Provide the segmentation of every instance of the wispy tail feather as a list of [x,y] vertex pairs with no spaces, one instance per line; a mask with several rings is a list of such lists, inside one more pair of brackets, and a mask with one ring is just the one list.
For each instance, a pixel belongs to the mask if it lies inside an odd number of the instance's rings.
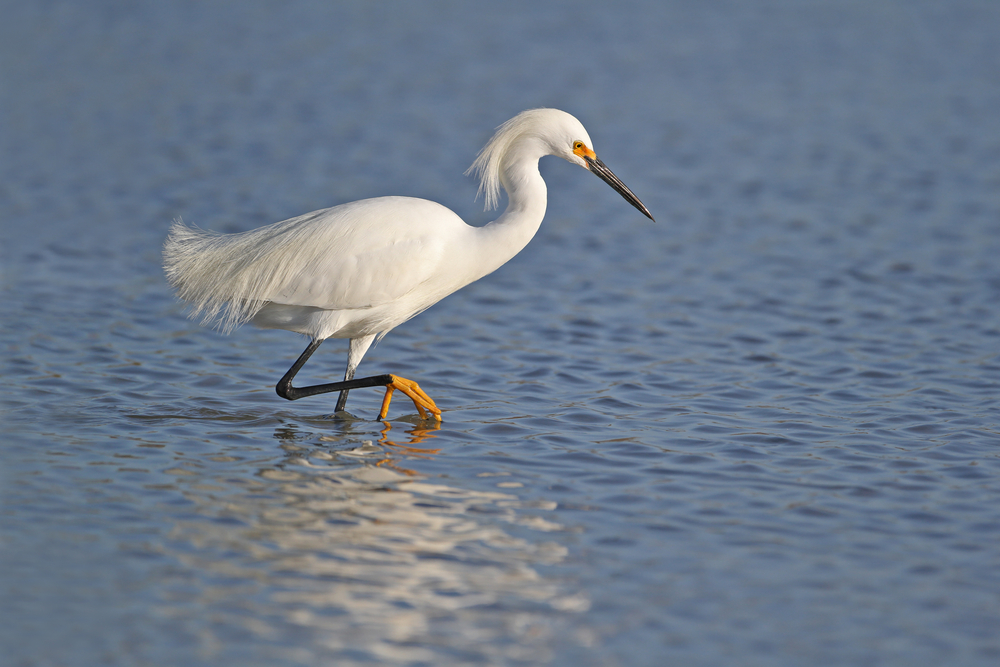
[[261,294],[261,275],[249,270],[257,254],[240,234],[225,235],[185,225],[179,218],[171,227],[163,251],[164,269],[168,281],[177,291],[178,297],[192,305],[189,317],[196,318],[200,316],[202,324],[211,324],[226,334],[251,319],[268,301],[252,295]]

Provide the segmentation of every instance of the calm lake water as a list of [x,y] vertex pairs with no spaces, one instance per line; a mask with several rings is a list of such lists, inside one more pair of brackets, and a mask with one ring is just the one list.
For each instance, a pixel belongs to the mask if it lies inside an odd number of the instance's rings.
[[[3,3],[0,45],[0,291],[4,423],[0,457],[0,650],[5,665],[995,665],[1000,657],[1000,7],[995,2],[731,2],[380,3]],[[591,175],[554,157],[542,161],[550,207],[538,236],[513,262],[395,330],[366,356],[362,374],[393,372],[418,380],[445,411],[441,427],[419,421],[405,398],[396,398],[386,425],[375,420],[382,392],[358,389],[347,405],[354,419],[331,418],[335,395],[285,403],[272,388],[307,342],[290,332],[241,329],[227,337],[189,321],[162,278],[159,249],[173,219],[221,231],[243,230],[354,199],[395,193],[439,200],[476,225],[488,221],[465,170],[498,123],[537,105],[564,108],[585,123],[599,153],[659,220],[652,224]],[[303,384],[340,378],[347,344],[328,340],[301,376]]]

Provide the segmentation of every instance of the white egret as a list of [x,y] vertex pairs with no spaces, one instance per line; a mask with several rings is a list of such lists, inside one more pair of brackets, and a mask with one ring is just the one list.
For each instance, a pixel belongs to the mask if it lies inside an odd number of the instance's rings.
[[[339,390],[336,412],[344,409],[349,389],[384,385],[387,389],[378,418],[385,419],[393,391],[398,389],[412,400],[421,416],[440,420],[440,410],[415,382],[390,374],[354,380],[355,371],[371,343],[448,295],[496,270],[519,252],[537,232],[546,210],[546,187],[537,167],[541,156],[555,155],[595,173],[652,221],[652,216],[638,198],[597,158],[587,131],[573,115],[554,109],[527,110],[501,125],[466,173],[476,172],[487,209],[496,207],[502,186],[510,201],[501,217],[479,228],[468,225],[449,209],[430,201],[406,197],[381,197],[343,204],[242,233],[218,234],[187,227],[178,221],[172,226],[164,248],[165,274],[181,299],[193,305],[192,317],[202,314],[204,323],[215,322],[225,333],[246,322],[262,328],[285,329],[310,336],[312,341],[275,387],[278,395],[289,400]],[[304,387],[292,387],[292,379],[326,338],[350,338],[345,381]]]

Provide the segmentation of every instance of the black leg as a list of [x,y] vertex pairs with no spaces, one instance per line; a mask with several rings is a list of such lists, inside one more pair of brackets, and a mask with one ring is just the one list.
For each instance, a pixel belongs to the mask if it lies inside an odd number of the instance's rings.
[[[348,389],[344,389],[340,392],[335,409],[335,413],[343,411],[346,407],[346,403],[349,391]],[[346,374],[345,381],[353,380],[354,370],[349,368]]]
[[379,386],[387,386],[393,382],[392,376],[388,374],[358,379],[353,379],[337,382],[298,388],[292,386],[292,380],[323,341],[323,339],[316,339],[311,342],[297,360],[276,385],[276,392],[279,396],[288,400],[296,400],[300,398],[337,391],[343,392],[338,403],[337,411],[343,409],[342,403],[346,403],[346,391],[352,389]]

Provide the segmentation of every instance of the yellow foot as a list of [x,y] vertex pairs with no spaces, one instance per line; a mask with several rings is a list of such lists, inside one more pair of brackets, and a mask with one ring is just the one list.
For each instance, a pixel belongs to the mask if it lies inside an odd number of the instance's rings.
[[422,419],[428,419],[427,412],[430,412],[437,421],[441,421],[441,411],[430,397],[420,388],[416,382],[397,376],[391,375],[393,382],[386,386],[386,393],[384,397],[379,415],[380,421],[385,419],[391,400],[393,392],[398,389],[412,400]]

